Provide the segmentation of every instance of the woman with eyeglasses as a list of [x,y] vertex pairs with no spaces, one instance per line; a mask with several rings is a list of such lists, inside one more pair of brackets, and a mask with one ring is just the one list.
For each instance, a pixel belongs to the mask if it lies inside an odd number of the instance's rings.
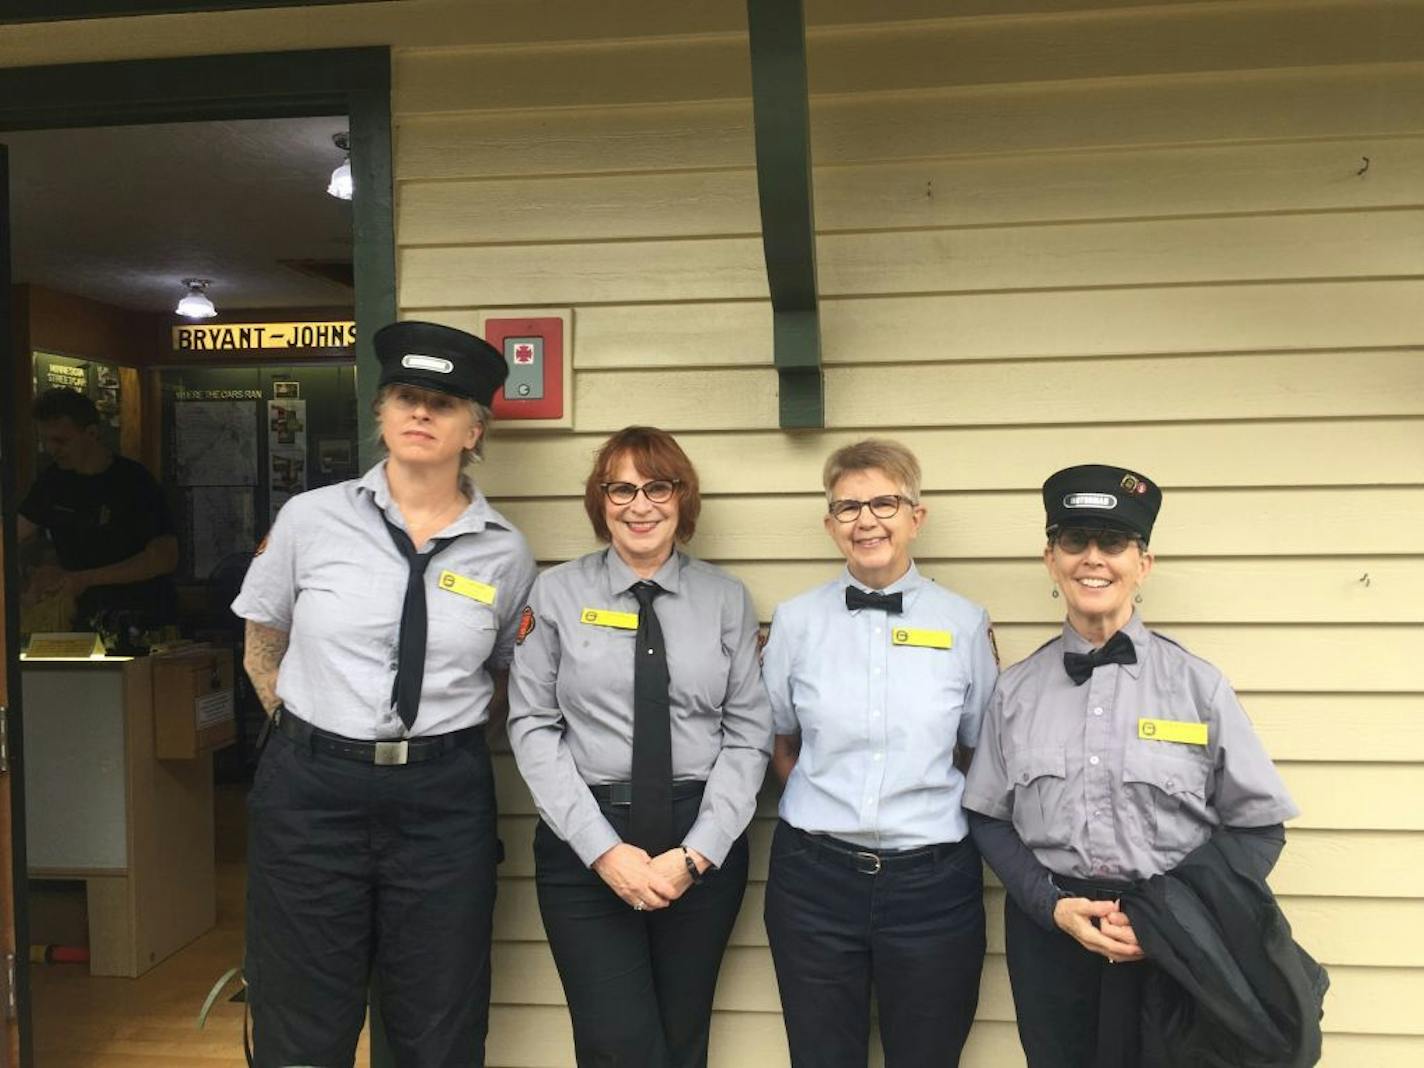
[[1233,829],[1253,855],[1263,880],[1284,845],[1283,822],[1298,812],[1222,672],[1144,625],[1133,606],[1155,563],[1148,544],[1163,496],[1155,483],[1126,468],[1083,464],[1057,472],[1042,485],[1048,540],[1042,558],[1068,614],[1060,635],[1001,675],[964,793],[975,840],[1008,892],[1005,904],[1006,955],[1022,1042],[1030,1068],[1130,1068],[1141,1063],[1141,998],[1151,968],[1119,900],[1131,884],[1171,870],[1220,830]]
[[975,1015],[985,943],[981,864],[960,803],[963,775],[998,673],[992,634],[986,610],[920,574],[910,552],[926,518],[918,460],[894,441],[864,440],[835,451],[824,464],[823,479],[828,505],[823,526],[847,564],[837,577],[777,607],[762,667],[775,718],[774,767],[784,786],[771,853],[764,917],[782,1002],[792,1064],[798,1068],[866,1068],[873,988],[887,1068],[955,1066]]
[[511,681],[510,742],[541,817],[534,836],[537,893],[543,921],[568,1002],[579,1065],[633,1068],[693,1068],[706,1064],[713,995],[721,960],[743,897],[749,865],[746,835],[771,748],[771,717],[758,666],[757,614],[744,585],[724,571],[689,556],[677,546],[691,538],[701,508],[697,472],[674,438],[660,429],[634,426],[616,433],[600,448],[586,482],[584,504],[594,532],[609,547],[545,571],[537,580],[520,622]]

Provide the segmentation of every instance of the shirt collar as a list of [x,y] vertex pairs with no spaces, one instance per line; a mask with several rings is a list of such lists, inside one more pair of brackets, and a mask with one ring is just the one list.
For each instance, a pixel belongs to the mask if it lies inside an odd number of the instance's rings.
[[[1139,616],[1138,612],[1134,609],[1128,622],[1121,628],[1121,632],[1126,634],[1133,644],[1137,659],[1136,663],[1120,665],[1134,679],[1139,677],[1149,649],[1151,634]],[[1088,653],[1095,647],[1075,630],[1069,621],[1065,619],[1062,632],[1064,651],[1079,653]]]
[[646,580],[634,572],[611,544],[605,551],[605,565],[612,594],[624,594],[634,585],[643,581],[651,581],[667,593],[676,594],[679,589],[680,575],[687,558],[681,551],[675,548],[668,559],[650,579]]
[[[928,584],[930,580],[922,576],[912,560],[908,571],[897,580],[882,590],[873,590],[868,592],[892,593],[902,591],[908,595]],[[840,584],[842,588],[854,586],[859,589],[866,590],[866,586],[854,577],[847,566],[842,569]]]
[[[462,473],[459,478],[462,491],[470,497],[470,503],[459,516],[434,536],[449,537],[467,533],[480,533],[489,525],[504,525],[483,494],[468,476]],[[378,507],[393,524],[404,530],[406,526],[404,519],[391,496],[386,471],[387,460],[382,460],[365,473],[357,483],[358,493],[367,493]]]

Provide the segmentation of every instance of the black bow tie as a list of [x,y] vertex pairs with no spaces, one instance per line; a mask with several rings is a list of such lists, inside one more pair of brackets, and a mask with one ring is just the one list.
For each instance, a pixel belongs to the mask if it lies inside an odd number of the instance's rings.
[[846,608],[852,610],[867,608],[897,614],[902,613],[902,592],[887,594],[865,591],[853,586],[847,586],[845,592]]
[[1132,642],[1124,632],[1118,631],[1102,648],[1086,653],[1065,652],[1063,657],[1065,670],[1075,685],[1081,685],[1090,678],[1095,668],[1107,664],[1133,664],[1137,662],[1136,652]]

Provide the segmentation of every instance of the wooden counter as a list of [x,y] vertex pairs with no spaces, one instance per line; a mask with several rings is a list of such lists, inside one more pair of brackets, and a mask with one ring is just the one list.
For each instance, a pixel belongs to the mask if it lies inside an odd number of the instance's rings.
[[83,880],[86,884],[92,975],[137,977],[215,924],[215,892],[212,757],[206,751],[189,760],[160,760],[155,756],[154,666],[165,658],[22,662],[28,871],[32,878]]

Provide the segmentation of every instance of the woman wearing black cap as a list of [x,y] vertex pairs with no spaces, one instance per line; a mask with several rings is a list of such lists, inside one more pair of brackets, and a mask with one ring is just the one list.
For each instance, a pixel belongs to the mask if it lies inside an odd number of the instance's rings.
[[1155,562],[1147,544],[1162,500],[1159,488],[1140,474],[1114,466],[1082,465],[1057,472],[1043,486],[1048,541],[1042,558],[1068,613],[1061,635],[1000,675],[963,796],[975,841],[1006,887],[1004,939],[1020,1034],[1030,1068],[1131,1068],[1139,1063],[1140,994],[1149,968],[1135,931],[1118,902],[1130,884],[1173,869],[1224,827],[1247,835],[1264,879],[1284,843],[1283,821],[1298,813],[1231,688],[1217,669],[1144,626],[1133,605]]
[[258,1067],[353,1064],[372,969],[378,975],[388,1036],[401,1068],[482,1065],[490,985],[489,949],[497,847],[493,780],[484,734],[493,710],[502,703],[519,614],[535,574],[526,541],[462,472],[480,454],[493,395],[508,371],[502,356],[479,338],[437,324],[402,322],[385,327],[373,339],[383,368],[375,408],[386,458],[360,478],[300,495],[285,506],[259,551],[232,610],[247,619],[245,666],[270,716],[266,741],[249,798],[249,867],[246,972]]

